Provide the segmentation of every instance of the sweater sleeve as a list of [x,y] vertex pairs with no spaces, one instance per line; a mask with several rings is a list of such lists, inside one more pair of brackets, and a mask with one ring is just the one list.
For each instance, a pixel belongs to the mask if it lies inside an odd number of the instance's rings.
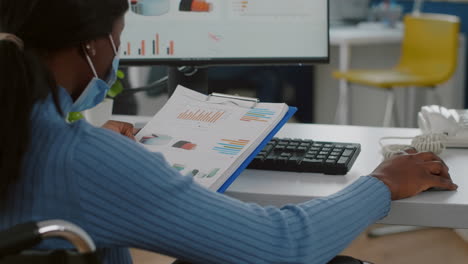
[[388,188],[380,181],[372,177],[363,177],[342,191],[332,196],[282,208],[264,207],[239,201],[206,189],[195,183],[191,177],[181,175],[169,166],[161,155],[148,152],[136,143],[105,130],[97,129],[86,135],[75,149],[73,165],[73,175],[77,179],[81,208],[85,226],[100,248],[127,247],[139,248],[161,253],[183,259],[196,260],[200,263],[256,263],[325,263],[338,254],[369,225],[387,215],[390,207],[390,194]]

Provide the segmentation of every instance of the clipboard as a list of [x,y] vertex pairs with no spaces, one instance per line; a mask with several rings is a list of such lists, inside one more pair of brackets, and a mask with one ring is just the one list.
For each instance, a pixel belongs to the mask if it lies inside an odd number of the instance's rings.
[[[298,109],[284,104],[263,104],[256,98],[219,94],[204,95],[184,87],[179,86],[166,104],[137,135],[137,140],[152,152],[161,152],[173,167],[184,175],[195,177],[197,182],[203,186],[223,194],[234,181],[283,126]],[[242,155],[242,159],[238,156],[246,146],[251,155]],[[179,146],[178,142],[186,142],[191,144],[190,149]],[[276,125],[272,127],[268,120],[274,118]],[[211,160],[216,160],[221,164],[217,166],[212,164]],[[185,133],[190,129],[196,129],[195,133]],[[261,143],[257,146],[249,144],[253,141]],[[239,126],[244,127],[242,131],[235,132]],[[169,138],[168,142],[158,138],[160,134],[162,138]],[[246,122],[258,122],[251,125]],[[212,157],[207,161],[206,156]]]
[[268,143],[279,131],[289,120],[297,111],[299,109],[290,106],[288,111],[283,118],[273,130],[266,136],[262,142],[253,152],[239,167],[224,183],[217,191],[219,193],[224,193],[229,187],[237,178],[247,167],[261,151],[265,148]]

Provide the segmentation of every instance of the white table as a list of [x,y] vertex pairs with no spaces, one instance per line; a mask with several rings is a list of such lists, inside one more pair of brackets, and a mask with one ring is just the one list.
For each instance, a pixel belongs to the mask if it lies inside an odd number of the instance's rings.
[[[323,197],[333,194],[345,188],[360,177],[369,174],[383,161],[380,153],[379,138],[389,136],[410,137],[420,134],[419,129],[395,128],[385,128],[329,125],[292,124],[288,124],[276,135],[280,137],[301,138],[322,141],[329,141],[359,143],[362,145],[362,150],[351,171],[346,176],[335,176],[319,174],[251,170],[247,170],[238,177],[225,194],[244,201],[267,205],[281,206],[293,203],[299,203],[316,198]],[[448,149],[441,156],[449,166],[452,178],[459,186],[459,190],[454,192],[442,191],[426,192],[412,198],[393,202],[390,214],[381,223],[389,224],[457,228],[468,228],[468,149]],[[140,126],[149,121],[151,117],[114,116],[114,120],[126,121]]]
[[[226,194],[247,202],[254,202],[263,205],[270,205],[281,206],[292,203],[298,203],[315,198],[327,196],[339,191],[349,185],[363,175],[369,175],[382,160],[378,141],[382,136],[413,136],[419,134],[418,129],[356,127],[346,126],[290,124],[285,126],[279,133],[278,137],[308,138],[320,141],[330,141],[353,142],[362,143],[362,152],[350,172],[345,176],[330,176],[318,174],[266,171],[247,170],[238,178],[228,190]],[[454,192],[439,191],[427,192],[409,199],[393,202],[391,211],[388,217],[382,220],[381,223],[391,224],[459,228],[468,228],[468,150],[449,149],[442,156],[450,168],[452,177],[459,186],[459,190]]]
[[[401,27],[395,28],[390,28],[382,26],[361,27],[357,26],[349,26],[345,27],[330,28],[330,44],[339,47],[339,67],[340,71],[347,71],[350,69],[351,59],[351,46],[355,45],[386,44],[400,43],[403,38],[403,31]],[[349,86],[347,81],[343,80],[340,80],[339,89],[339,107],[337,110],[335,121],[336,123],[345,125],[350,124],[351,114]]]

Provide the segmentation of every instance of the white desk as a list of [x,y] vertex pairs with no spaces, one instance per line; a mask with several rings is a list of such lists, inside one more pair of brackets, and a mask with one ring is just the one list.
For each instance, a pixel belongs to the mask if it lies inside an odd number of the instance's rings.
[[[379,138],[386,136],[413,136],[419,134],[418,129],[384,128],[356,127],[346,126],[312,125],[292,124],[284,127],[279,133],[278,137],[308,138],[320,141],[328,141],[356,142],[362,144],[362,152],[348,175],[344,176],[329,176],[317,174],[265,171],[246,170],[239,177],[228,190],[226,194],[247,202],[254,202],[263,205],[271,205],[280,206],[291,203],[298,203],[315,198],[330,195],[343,189],[361,176],[370,174],[382,160],[378,143]],[[380,223],[425,226],[459,228],[468,228],[468,150],[452,150],[445,151],[442,156],[446,161],[451,170],[452,177],[459,186],[459,190],[455,192],[427,192],[409,199],[393,202],[391,211],[389,216]]]
[[[378,141],[383,136],[396,136],[411,137],[420,134],[419,129],[393,128],[382,128],[347,126],[299,124],[287,124],[277,135],[278,137],[307,138],[319,141],[332,141],[361,143],[362,151],[352,169],[346,176],[335,176],[318,174],[251,170],[247,170],[231,185],[226,194],[246,202],[252,202],[264,205],[270,205],[281,206],[292,203],[300,203],[311,199],[328,196],[341,190],[356,180],[361,176],[370,174],[382,160]],[[388,217],[382,220],[381,223],[407,225],[458,228],[468,228],[468,150],[456,149],[447,150],[441,155],[450,168],[450,172],[453,179],[459,186],[459,190],[455,192],[427,192],[409,199],[392,202],[392,209]],[[114,119],[133,123],[142,124],[147,122],[151,119],[147,117],[114,116]]]
[[[390,28],[382,26],[380,27],[369,27],[371,28],[363,27],[349,26],[347,27],[338,27],[330,29],[330,44],[339,47],[339,67],[340,71],[347,71],[350,69],[351,59],[351,45],[384,44],[400,43],[403,38],[403,30],[400,28]],[[339,107],[336,114],[335,121],[336,122],[343,125],[350,124],[351,119],[349,86],[345,80],[340,80],[339,89]]]

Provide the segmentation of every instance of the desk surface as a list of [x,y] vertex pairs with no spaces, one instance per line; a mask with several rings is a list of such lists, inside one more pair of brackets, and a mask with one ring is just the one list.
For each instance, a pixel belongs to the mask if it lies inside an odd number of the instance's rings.
[[[370,174],[382,160],[378,141],[383,136],[413,136],[419,134],[419,129],[383,128],[378,128],[346,126],[316,125],[288,124],[279,132],[278,137],[307,138],[322,141],[356,142],[362,144],[362,151],[351,171],[345,176],[329,176],[317,174],[248,170],[243,173],[239,177],[227,191],[227,195],[234,197],[247,202],[253,202],[265,205],[273,205],[280,206],[290,203],[298,203],[314,198],[327,196],[339,191],[353,182],[361,176]],[[445,151],[442,156],[450,168],[452,177],[459,186],[459,190],[455,192],[427,192],[409,199],[393,202],[390,215],[380,223],[459,228],[468,228],[468,179],[465,175],[468,170],[468,150],[452,149]]]
[[[333,176],[318,174],[268,171],[246,170],[231,186],[225,194],[247,202],[252,202],[264,205],[282,206],[286,204],[303,202],[311,199],[328,196],[341,190],[352,183],[361,176],[370,174],[382,160],[379,144],[379,139],[386,136],[411,137],[420,134],[419,129],[391,128],[298,124],[288,124],[276,135],[280,137],[305,138],[320,141],[353,142],[362,144],[362,151],[352,169],[346,176]],[[459,190],[454,192],[426,192],[412,198],[393,202],[390,214],[380,223],[425,226],[459,228],[468,228],[468,149],[448,149],[441,156],[449,166],[452,178],[459,186]],[[146,117],[115,116],[114,119],[133,123],[142,124],[151,119]]]

